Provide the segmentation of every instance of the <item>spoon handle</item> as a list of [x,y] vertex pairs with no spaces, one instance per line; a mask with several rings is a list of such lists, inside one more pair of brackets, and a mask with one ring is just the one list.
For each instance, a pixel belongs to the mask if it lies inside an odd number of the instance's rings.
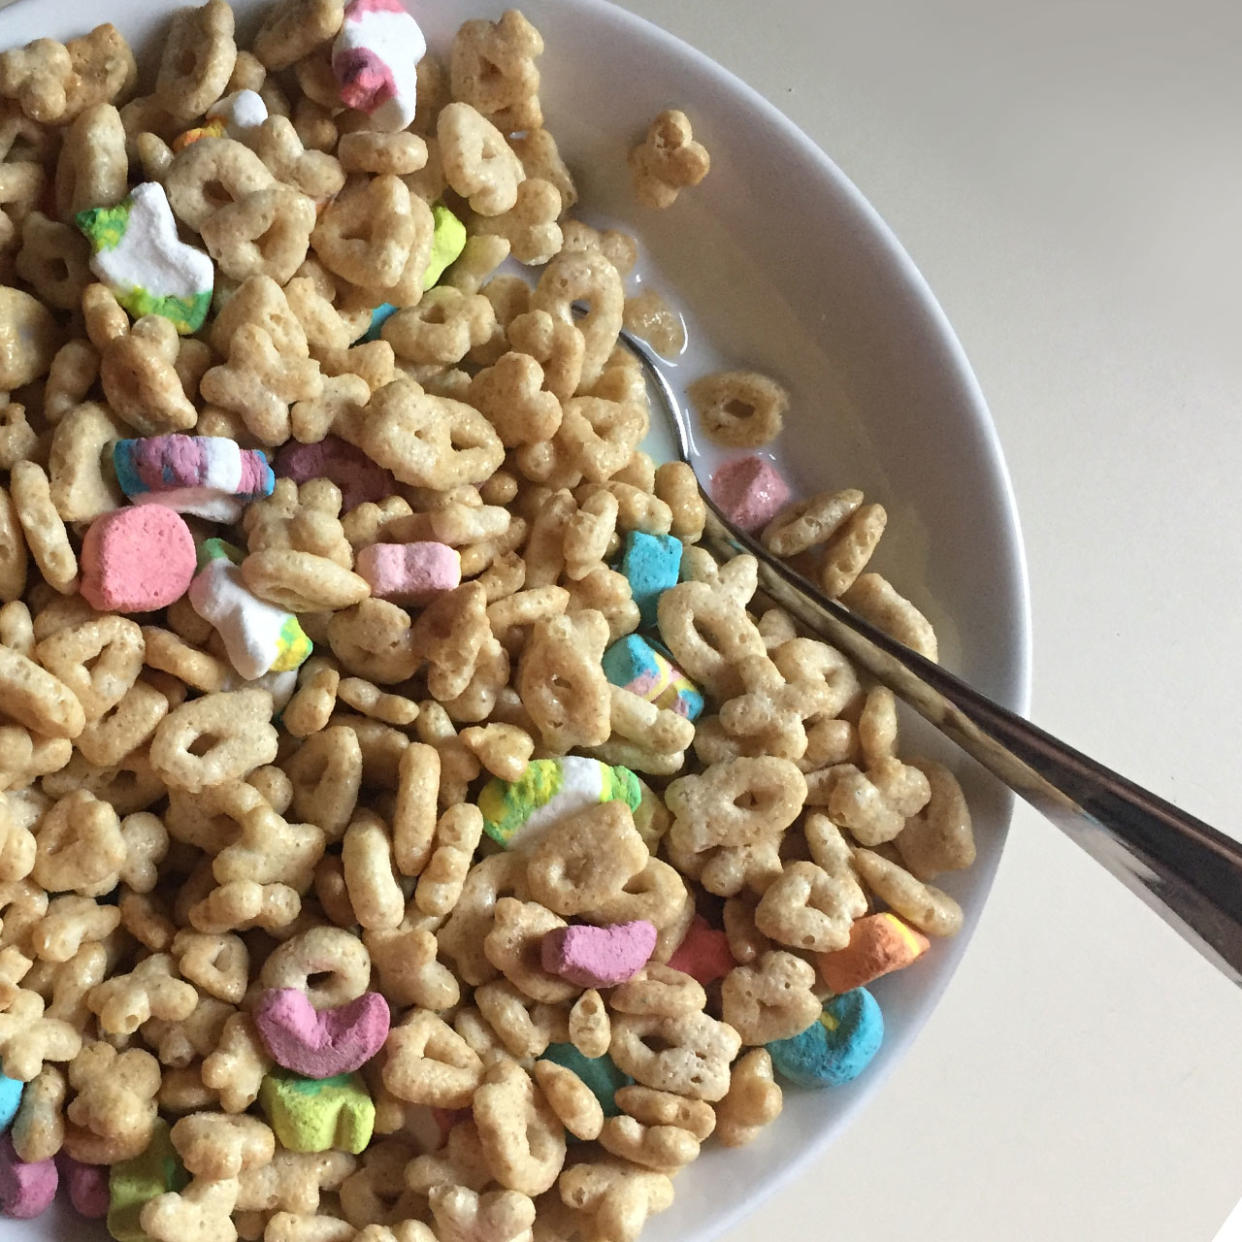
[[953,675],[899,643],[828,598],[755,541],[729,526],[706,494],[709,517],[704,543],[725,558],[746,551],[758,559],[759,587],[809,629],[826,639],[893,691],[1008,786],[1043,813],[1137,895],[1235,983],[1242,984],[1242,845],[1110,770],[985,697]]

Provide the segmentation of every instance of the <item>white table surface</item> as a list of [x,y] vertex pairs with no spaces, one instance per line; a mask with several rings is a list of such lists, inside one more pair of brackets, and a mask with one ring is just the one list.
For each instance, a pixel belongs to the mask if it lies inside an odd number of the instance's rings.
[[[964,343],[997,422],[1016,488],[1029,558],[1035,647],[1033,718],[1059,736],[1223,829],[1239,830],[1242,553],[1235,532],[1242,424],[1242,7],[1222,0],[875,0],[850,5],[813,0],[626,0],[626,6],[695,44],[768,96],[826,150],[880,210],[923,271]],[[1035,812],[1020,808],[989,906],[967,959],[917,1045],[844,1140],[724,1242],[768,1242],[775,1237],[973,1242],[1210,1242],[1242,1192],[1242,995]]]

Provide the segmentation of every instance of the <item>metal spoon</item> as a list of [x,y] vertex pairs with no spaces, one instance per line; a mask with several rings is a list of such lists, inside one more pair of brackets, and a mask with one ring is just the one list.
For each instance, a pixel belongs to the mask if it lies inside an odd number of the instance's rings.
[[[1064,831],[1236,984],[1242,984],[1242,845],[1093,760],[992,701],[934,663],[910,650],[835,602],[726,519],[697,480],[708,513],[703,544],[721,559],[747,552],[757,558],[759,587],[806,627],[842,651]],[[644,341],[623,330],[622,339],[641,362],[676,443],[679,458],[697,472],[686,413],[660,367],[659,358]]]

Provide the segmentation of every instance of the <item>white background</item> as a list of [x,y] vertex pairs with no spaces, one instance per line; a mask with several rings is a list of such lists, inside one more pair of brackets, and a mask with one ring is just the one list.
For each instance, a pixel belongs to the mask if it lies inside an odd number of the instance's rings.
[[[1237,536],[1242,421],[1242,7],[1213,0],[871,0],[849,5],[808,0],[628,0],[625,5],[693,43],[762,91],[829,152],[889,221],[926,276],[961,338],[993,410],[1013,475],[1030,559],[1035,649],[1033,716],[1043,726],[1223,829],[1242,828],[1239,692],[1242,688],[1242,557]],[[845,1140],[726,1240],[760,1242],[794,1234],[843,1242],[952,1239],[956,1242],[1210,1242],[1242,1192],[1242,996],[1033,811],[1019,810],[995,891],[965,963],[917,1045]]]

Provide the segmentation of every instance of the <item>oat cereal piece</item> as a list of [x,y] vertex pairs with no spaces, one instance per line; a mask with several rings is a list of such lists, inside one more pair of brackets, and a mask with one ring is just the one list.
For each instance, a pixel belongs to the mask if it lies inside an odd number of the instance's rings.
[[958,780],[949,769],[930,759],[913,759],[912,765],[920,770],[928,780],[931,796],[927,805],[907,821],[895,841],[898,852],[907,869],[920,880],[928,880],[943,872],[968,868],[975,860],[975,845],[969,808]]
[[61,331],[48,309],[31,295],[15,288],[0,285],[0,390],[7,392],[20,388],[46,374],[62,341]]
[[253,49],[255,55],[270,72],[287,68],[333,38],[341,28],[344,15],[344,0],[282,0],[270,9],[254,40]]
[[122,99],[132,90],[137,74],[133,53],[121,34],[112,24],[102,24],[87,35],[64,44],[46,38],[0,54],[0,95],[16,100],[30,120],[51,126],[71,121],[88,106]]
[[25,589],[27,574],[28,552],[17,509],[8,489],[0,488],[0,601],[9,602],[17,599]]
[[509,241],[512,257],[529,266],[546,263],[562,249],[563,235],[558,221],[563,208],[562,194],[551,182],[538,177],[527,176],[518,186],[514,206],[504,213],[478,216],[471,224],[478,233],[500,235]]
[[552,1188],[564,1162],[566,1149],[561,1123],[538,1087],[523,1068],[513,1062],[497,1062],[486,1071],[473,1097],[472,1108],[485,1160],[491,1173],[502,1186],[533,1196]]
[[180,346],[176,325],[162,315],[146,315],[131,325],[112,292],[102,285],[92,284],[83,292],[83,310],[91,341],[100,354],[100,378],[110,410],[142,435],[155,435],[194,428],[198,418],[196,407],[186,396],[176,369]]
[[113,207],[126,197],[128,165],[125,130],[119,113],[111,104],[98,104],[82,112],[66,130],[58,162],[54,190],[57,216],[67,224],[73,224],[78,213],[92,208]]
[[911,602],[900,595],[886,579],[875,573],[864,573],[853,584],[842,596],[842,602],[859,615],[927,659],[934,661],[938,660],[938,645],[932,625]]
[[870,850],[856,849],[853,853],[854,865],[862,881],[890,908],[926,935],[940,937],[955,935],[962,925],[963,915],[956,901],[939,889],[918,880],[897,864]]
[[538,130],[543,120],[538,98],[540,76],[534,60],[543,53],[543,40],[536,28],[517,10],[507,10],[498,22],[474,20],[463,23],[454,40],[450,64],[450,81],[453,98],[469,103],[506,133]]
[[495,216],[511,210],[517,202],[518,187],[526,178],[521,163],[505,141],[503,134],[484,116],[468,103],[455,101],[441,110],[437,122],[437,136],[446,179],[455,192],[468,200],[472,210],[483,216]]
[[564,1203],[586,1217],[593,1232],[591,1236],[610,1242],[636,1242],[648,1217],[667,1209],[673,1202],[673,1183],[666,1174],[642,1169],[626,1160],[607,1157],[577,1164],[566,1170],[558,1180],[558,1191]]
[[161,1194],[149,1201],[141,1210],[140,1221],[143,1232],[155,1242],[180,1242],[188,1236],[204,1242],[234,1242],[236,1231],[230,1218],[238,1197],[238,1182],[236,1178],[216,1180],[196,1178],[183,1191]]
[[[276,758],[278,737],[271,723],[272,695],[256,689],[208,695],[177,708],[162,722],[151,744],[151,765],[172,786],[193,792],[238,778]],[[205,741],[210,744],[202,754],[195,753]]]
[[782,429],[783,417],[789,403],[789,394],[773,380],[756,372],[744,371],[719,372],[700,378],[690,385],[688,394],[705,432],[713,441],[727,447],[751,449],[761,447],[777,437]]
[[446,1108],[462,1108],[468,1106],[483,1076],[483,1063],[462,1037],[433,1013],[417,1010],[391,1031],[386,1045],[387,1055],[383,1071],[383,1080],[388,1089],[403,1100]]
[[530,1236],[536,1213],[534,1204],[528,1196],[514,1190],[498,1190],[481,1194],[462,1185],[440,1184],[432,1187],[427,1195],[436,1225],[436,1237],[445,1242],[521,1242]]
[[783,1092],[774,1080],[771,1056],[766,1050],[756,1048],[748,1052],[735,1063],[732,1069],[729,1092],[716,1106],[716,1135],[727,1148],[741,1146],[753,1141],[763,1127],[776,1120],[783,1108]]
[[710,170],[710,157],[707,149],[693,138],[690,121],[682,111],[666,109],[651,123],[644,141],[630,150],[629,159],[636,198],[645,206],[662,209],[672,205],[682,189],[698,185]]
[[661,294],[652,289],[644,289],[625,300],[623,323],[627,330],[647,343],[664,358],[675,358],[685,351],[686,344],[686,330],[681,315],[673,309]]
[[381,174],[338,199],[323,213],[311,239],[315,252],[332,272],[361,287],[383,289],[399,281],[413,252],[418,252],[425,267],[434,229],[430,208],[412,196],[397,176]]
[[[39,211],[31,211],[25,218],[21,228],[22,245],[15,258],[16,273],[27,283],[38,289],[47,303],[61,310],[76,310],[80,304],[83,291],[92,279],[89,267],[90,248],[85,238],[74,228],[49,218]],[[44,412],[50,421],[56,421],[65,410],[60,396],[63,373],[56,368],[56,359],[67,350],[66,361],[84,349],[85,342],[75,339],[63,345],[52,360],[44,393]]]

